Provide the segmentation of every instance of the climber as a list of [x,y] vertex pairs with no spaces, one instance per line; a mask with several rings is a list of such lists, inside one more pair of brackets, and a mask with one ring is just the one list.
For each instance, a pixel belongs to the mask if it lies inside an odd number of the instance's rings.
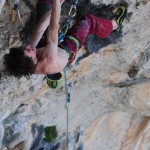
[[[19,78],[23,76],[29,77],[33,74],[54,74],[59,72],[63,70],[65,66],[71,63],[75,58],[77,49],[82,47],[88,34],[92,34],[98,37],[103,39],[108,37],[112,30],[120,30],[122,23],[125,18],[127,13],[127,9],[126,5],[121,4],[117,11],[113,20],[109,20],[107,19],[101,18],[88,14],[81,18],[68,32],[66,37],[63,42],[58,45],[58,35],[60,15],[61,9],[61,5],[64,0],[54,0],[52,4],[51,11],[49,11],[41,18],[34,31],[28,43],[25,47],[11,48],[9,54],[4,55],[4,63],[6,70],[9,75],[14,76]],[[36,47],[42,36],[48,26],[47,35],[47,44],[42,48],[36,48]],[[43,5],[41,5],[41,10],[44,3],[51,6],[50,0],[43,0]],[[38,0],[38,5],[42,4],[42,0]]]

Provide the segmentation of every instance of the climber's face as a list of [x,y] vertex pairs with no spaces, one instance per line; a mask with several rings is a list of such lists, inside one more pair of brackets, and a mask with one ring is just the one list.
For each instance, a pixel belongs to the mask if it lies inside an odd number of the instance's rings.
[[33,62],[36,64],[37,63],[36,50],[37,49],[33,48],[29,45],[25,47],[24,51],[25,55],[31,58],[32,58]]

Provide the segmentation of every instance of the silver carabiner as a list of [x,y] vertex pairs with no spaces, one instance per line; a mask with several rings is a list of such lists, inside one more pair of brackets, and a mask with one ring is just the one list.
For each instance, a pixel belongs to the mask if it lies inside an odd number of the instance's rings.
[[[72,5],[69,12],[69,16],[74,17],[76,14],[76,9],[77,9],[75,5]],[[73,13],[73,14],[70,13],[74,12]]]

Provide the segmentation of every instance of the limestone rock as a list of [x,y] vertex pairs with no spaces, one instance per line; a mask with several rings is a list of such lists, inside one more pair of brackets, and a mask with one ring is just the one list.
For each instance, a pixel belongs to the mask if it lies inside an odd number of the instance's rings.
[[0,15],[1,13],[1,12],[5,2],[5,0],[0,0]]
[[[78,150],[149,150],[150,146],[149,142],[150,136],[149,127],[150,129],[150,96],[149,92],[150,86],[150,42],[149,38],[150,12],[150,0],[128,0],[128,15],[123,24],[123,32],[116,42],[112,42],[106,45],[99,50],[87,56],[84,48],[79,52],[75,64],[67,72],[67,76],[69,87],[69,91],[71,94],[71,101],[69,107],[69,144],[70,148]],[[49,89],[43,75],[35,75],[30,79],[23,78],[17,79],[2,74],[0,81],[0,150],[15,150],[19,149],[28,150],[33,146],[37,147],[41,144],[34,145],[36,140],[40,143],[37,139],[41,128],[37,128],[33,135],[33,125],[42,126],[43,128],[47,126],[56,125],[58,132],[58,139],[52,143],[44,144],[41,147],[47,149],[53,146],[59,150],[66,150],[66,111],[64,107],[65,103],[65,89],[63,80],[61,87],[55,90]],[[2,10],[0,26],[0,64],[2,64],[2,58],[8,52],[10,47],[15,46],[22,45],[25,39],[21,39],[18,31],[21,31],[28,19],[32,8],[35,8],[36,0],[28,1],[23,0],[20,4],[21,13],[22,17],[21,24],[11,24],[10,19],[11,9],[13,5],[13,0],[8,0]],[[91,0],[95,4],[113,4],[120,3],[120,0]]]

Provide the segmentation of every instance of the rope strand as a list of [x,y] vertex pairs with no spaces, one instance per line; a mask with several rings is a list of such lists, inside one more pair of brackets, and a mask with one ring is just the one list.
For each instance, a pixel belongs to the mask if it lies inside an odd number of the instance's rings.
[[67,125],[66,134],[66,138],[67,150],[69,150],[69,134],[68,136],[69,132],[69,109],[70,97],[70,93],[68,93],[68,85],[66,75],[66,66],[64,69],[64,74],[65,84],[66,98],[66,103],[65,107],[67,114],[67,120],[66,121]]
[[[63,41],[63,39],[65,36],[67,32],[70,27],[70,23],[72,19],[76,14],[76,6],[78,2],[78,0],[73,0],[72,3],[68,16],[66,23],[59,31],[59,43]],[[67,150],[69,150],[69,109],[70,97],[70,93],[68,93],[68,86],[66,74],[66,66],[64,69],[65,88],[66,96],[66,102],[65,106],[67,118],[66,121],[66,127],[67,125],[66,130],[66,140]],[[65,31],[64,32],[61,30],[65,29]]]

